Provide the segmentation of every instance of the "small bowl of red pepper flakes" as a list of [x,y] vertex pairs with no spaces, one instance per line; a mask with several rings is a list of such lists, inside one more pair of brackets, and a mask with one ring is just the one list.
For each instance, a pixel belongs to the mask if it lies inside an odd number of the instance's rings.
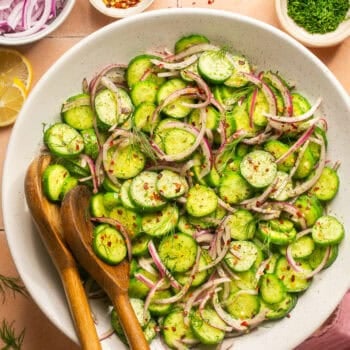
[[97,9],[97,10],[105,15],[116,18],[121,18],[136,14],[142,12],[152,4],[154,0],[90,0],[91,5]]

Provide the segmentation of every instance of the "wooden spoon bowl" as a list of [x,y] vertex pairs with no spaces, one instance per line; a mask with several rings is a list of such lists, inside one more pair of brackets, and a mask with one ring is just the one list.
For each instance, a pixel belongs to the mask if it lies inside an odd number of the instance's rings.
[[65,238],[69,245],[74,255],[82,266],[92,277],[108,295],[114,306],[130,346],[133,350],[145,350],[150,348],[145,338],[141,327],[137,319],[129,300],[128,294],[129,278],[129,263],[125,260],[116,266],[112,266],[107,264],[97,257],[92,248],[93,230],[93,226],[90,220],[89,209],[89,204],[91,193],[89,189],[85,186],[77,186],[66,195],[61,206],[61,214]]
[[90,307],[84,290],[80,278],[76,263],[64,240],[63,235],[60,209],[58,205],[48,201],[42,191],[42,174],[46,167],[50,164],[51,158],[47,155],[43,155],[36,158],[30,165],[27,171],[25,179],[25,194],[27,203],[31,214],[40,236],[60,276],[66,295],[77,333],[82,349],[87,350],[100,350],[101,347],[91,313]]

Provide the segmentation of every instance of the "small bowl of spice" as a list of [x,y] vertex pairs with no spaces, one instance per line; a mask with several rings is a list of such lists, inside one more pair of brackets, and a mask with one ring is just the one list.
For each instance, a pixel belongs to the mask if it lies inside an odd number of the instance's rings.
[[121,18],[136,14],[142,12],[152,4],[154,0],[90,0],[90,2],[97,10],[105,15],[116,18]]
[[327,47],[337,45],[345,39],[350,36],[350,0],[276,0],[275,3],[276,10],[281,26],[291,35],[306,46],[311,47]]

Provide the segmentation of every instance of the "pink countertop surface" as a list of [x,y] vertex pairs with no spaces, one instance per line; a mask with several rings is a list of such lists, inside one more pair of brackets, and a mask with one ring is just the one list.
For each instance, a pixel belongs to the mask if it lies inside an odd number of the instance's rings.
[[[28,57],[33,66],[34,76],[34,85],[46,71],[64,52],[90,33],[91,33],[114,20],[104,16],[91,7],[88,0],[77,0],[75,7],[69,17],[63,25],[49,36],[34,44],[16,48]],[[80,348],[54,327],[31,299],[17,294],[6,293],[6,302],[0,301],[0,324],[4,318],[11,323],[18,333],[25,329],[25,334],[22,349],[29,350],[47,349],[54,350],[76,350]],[[217,0],[213,1],[203,0],[156,0],[147,11],[163,8],[171,9],[178,7],[209,8],[221,9],[250,16],[280,28],[274,8],[274,0]],[[333,350],[341,350],[350,349],[350,294],[348,293],[344,298],[341,304],[324,326],[311,337],[298,347],[298,350],[321,349]],[[349,68],[350,56],[350,38],[346,38],[340,45],[330,48],[312,50],[331,70],[349,93],[350,91],[350,72]],[[0,208],[0,275],[19,277],[8,249],[1,207]],[[2,171],[6,148],[13,127],[0,128],[0,178],[2,178]],[[0,347],[2,350],[4,345],[0,339]]]

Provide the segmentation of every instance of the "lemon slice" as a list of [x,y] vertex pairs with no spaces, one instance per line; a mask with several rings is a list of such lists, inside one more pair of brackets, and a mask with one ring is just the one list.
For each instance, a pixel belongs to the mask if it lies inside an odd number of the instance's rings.
[[0,82],[12,84],[16,80],[16,85],[20,85],[20,80],[25,87],[27,93],[32,83],[32,67],[28,59],[19,52],[15,50],[11,49],[4,48],[0,48]]
[[19,84],[15,81],[11,84],[0,79],[0,127],[8,126],[14,122],[25,100],[26,96],[26,90],[22,83]]

